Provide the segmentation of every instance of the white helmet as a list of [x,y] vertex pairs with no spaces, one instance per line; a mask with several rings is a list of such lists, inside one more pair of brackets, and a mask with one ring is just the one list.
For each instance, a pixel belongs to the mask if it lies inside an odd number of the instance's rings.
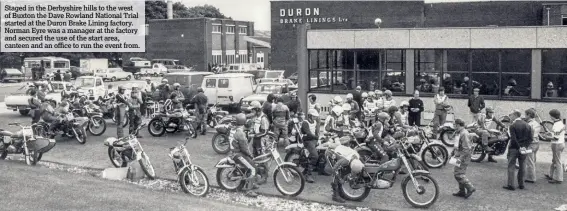
[[371,91],[368,93],[369,97],[374,97],[375,96],[375,92],[373,91]]
[[342,105],[343,111],[350,111],[352,108],[350,104],[346,103]]
[[406,101],[402,101],[400,105],[400,107],[408,106],[409,108],[409,103]]
[[341,115],[343,112],[343,108],[340,106],[337,105],[332,108],[332,113],[336,115],[337,116]]
[[364,92],[363,92],[361,96],[363,98],[367,98],[368,97],[368,93]]
[[349,99],[353,99],[353,95],[350,93],[348,93],[346,97],[347,101]]
[[308,115],[310,115],[314,117],[319,117],[319,114],[317,110],[315,109],[309,109],[308,111]]
[[383,92],[381,90],[377,90],[376,89],[375,94],[379,96],[383,95]]
[[390,90],[386,90],[384,93],[384,95],[388,96],[392,96],[392,92]]
[[336,96],[333,100],[335,104],[341,104],[343,101],[341,97],[340,96]]
[[359,159],[355,159],[350,162],[350,168],[352,173],[357,174],[361,172],[364,166],[364,165]]

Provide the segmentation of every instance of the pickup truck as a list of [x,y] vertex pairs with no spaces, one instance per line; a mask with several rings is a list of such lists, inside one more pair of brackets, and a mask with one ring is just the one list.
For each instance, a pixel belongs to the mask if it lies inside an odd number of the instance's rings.
[[141,68],[139,72],[135,74],[135,78],[138,79],[139,79],[144,76],[153,76],[155,77],[162,76],[168,72],[168,68],[162,64],[160,63],[154,63],[152,66],[152,68]]
[[[27,89],[25,93],[18,93],[9,95],[5,97],[5,102],[7,109],[15,111],[19,111],[20,115],[26,115],[30,112],[30,107],[28,101],[31,96],[29,94],[29,90],[32,84],[27,84]],[[42,88],[43,90],[47,90],[46,95],[46,99],[51,99],[58,103],[61,102],[61,92],[65,89],[70,86],[69,82],[62,82],[56,81],[58,82],[52,81],[54,82],[43,83]],[[38,83],[35,83],[34,86],[38,86]]]
[[83,76],[76,79],[74,86],[79,95],[87,95],[89,100],[95,100],[99,98],[104,96],[106,91],[106,87],[104,86],[104,82],[102,78],[101,77],[91,76]]

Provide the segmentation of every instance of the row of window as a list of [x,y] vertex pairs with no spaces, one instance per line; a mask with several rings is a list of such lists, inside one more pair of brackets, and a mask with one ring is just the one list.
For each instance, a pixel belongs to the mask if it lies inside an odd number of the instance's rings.
[[237,58],[236,55],[225,55],[224,60],[222,56],[223,55],[212,55],[212,60],[213,64],[227,64],[244,63],[248,63],[249,61],[248,55],[246,54],[239,54]]
[[[222,31],[222,25],[213,25],[212,28],[212,32],[215,33],[221,33]],[[234,34],[235,32],[235,26],[226,26],[226,33],[229,34]],[[247,27],[240,26],[238,27],[239,31],[239,34],[243,34],[246,35],[248,31]]]
[[[337,92],[354,90],[358,85],[364,90],[388,89],[394,92],[404,93],[408,83],[413,83],[413,87],[423,93],[435,93],[443,86],[447,94],[465,96],[471,93],[473,88],[479,88],[481,95],[490,96],[496,98],[530,98],[533,86],[541,86],[541,97],[546,98],[567,98],[567,49],[549,50],[542,50],[542,80],[536,84],[532,84],[532,53],[530,49],[476,50],[414,50],[414,76],[406,78],[406,54],[405,50],[368,49],[370,50],[310,50],[309,55],[310,81],[310,90],[316,92]],[[413,81],[406,81],[407,78],[413,78]]]
[[206,88],[228,88],[229,86],[229,79],[218,79],[218,86],[217,83],[217,79],[207,79],[206,82]]

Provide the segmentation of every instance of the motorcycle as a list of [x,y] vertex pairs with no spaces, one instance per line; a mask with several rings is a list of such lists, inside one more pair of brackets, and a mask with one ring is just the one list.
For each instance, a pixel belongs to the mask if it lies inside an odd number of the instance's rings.
[[[53,132],[52,133],[50,138],[54,138],[56,134],[62,134],[70,138],[74,138],[81,144],[85,144],[87,140],[87,135],[86,128],[89,122],[89,118],[85,117],[76,117],[70,112],[65,114],[63,122],[65,123],[60,125],[60,127],[56,128],[55,131],[50,131],[48,132]],[[37,124],[41,125],[43,133],[42,136],[48,137],[47,133],[49,129],[49,124],[43,121],[41,121]]]
[[295,117],[292,117],[292,121],[290,123],[292,126],[290,132],[289,139],[290,143],[295,143],[299,141],[297,140],[300,140],[302,136],[301,133],[301,126],[302,122],[297,116],[293,116]]
[[[84,108],[84,112],[88,118],[88,123],[87,127],[89,132],[90,133],[95,136],[98,136],[103,135],[107,128],[106,126],[106,122],[103,118],[101,112],[94,111],[94,110],[86,106]],[[103,128],[98,132],[96,132],[96,129],[100,129],[98,128]]]
[[234,133],[234,127],[231,122],[228,124],[220,124],[216,126],[215,127],[216,133],[213,137],[212,140],[212,147],[215,152],[219,154],[227,154],[230,150],[230,138],[231,140]]
[[[123,114],[124,118],[124,120],[122,120],[122,126],[123,128],[127,126],[129,123],[129,111],[128,113],[129,108],[127,106],[125,109],[125,113]],[[112,118],[113,122],[114,122],[118,125],[117,119],[116,118],[116,114],[115,110],[116,108],[113,109]]]
[[156,176],[155,171],[146,152],[143,149],[139,141],[135,135],[140,129],[147,125],[147,123],[143,123],[137,128],[136,128],[135,132],[126,137],[118,139],[113,137],[110,137],[105,140],[104,143],[108,148],[108,155],[112,165],[118,168],[121,167],[127,167],[127,164],[132,161],[138,161],[143,171],[149,179],[155,179]]
[[[457,134],[455,133],[456,129],[452,123],[446,123],[440,128],[439,135],[439,140],[441,140],[443,144],[449,147],[453,147],[456,141],[455,138]],[[476,128],[475,123],[470,124],[465,127],[468,131],[470,131]]]
[[[403,140],[396,140],[396,158],[382,164],[370,163],[366,163],[361,173],[354,175],[350,171],[346,171],[348,168],[339,169],[338,175],[344,183],[338,183],[338,188],[339,194],[342,198],[353,201],[361,201],[368,197],[371,189],[389,189],[393,187],[397,176],[404,166],[408,171],[409,175],[404,178],[401,184],[402,192],[406,201],[416,208],[427,208],[435,203],[439,195],[439,188],[436,181],[427,170],[415,170],[409,160],[412,156],[407,150],[408,147]],[[417,202],[410,194],[409,188],[414,188],[417,195],[424,195],[427,193],[434,193],[431,198],[422,202]],[[335,160],[337,155],[331,151],[326,152],[326,159],[332,166],[336,165]],[[433,184],[434,191],[427,190],[419,181],[423,181],[424,184]]]
[[193,138],[197,138],[197,133],[193,124],[195,122],[195,118],[189,115],[188,111],[183,111],[181,117],[174,117],[166,113],[158,113],[154,115],[154,116],[150,121],[148,125],[148,131],[151,135],[155,137],[159,137],[163,136],[166,132],[170,133],[174,133],[182,130],[186,130],[189,136]]
[[[257,172],[265,172],[269,170],[267,163],[273,160],[277,165],[273,173],[273,180],[277,190],[284,196],[297,196],[302,192],[305,186],[305,179],[301,171],[298,169],[296,164],[283,161],[277,149],[277,141],[273,141],[266,146],[267,153],[253,158],[253,160],[256,164],[258,169]],[[217,170],[216,176],[217,182],[221,188],[230,191],[241,190],[244,186],[246,182],[246,179],[250,173],[248,169],[244,166],[236,163],[232,156],[230,156],[220,160],[215,166]],[[284,189],[283,185],[294,182],[294,181],[299,183],[299,187],[297,189],[291,190]],[[280,177],[284,177],[282,182]]]
[[503,155],[506,151],[510,138],[507,129],[497,130],[493,129],[489,129],[490,136],[488,142],[488,146],[495,150],[492,152],[487,152],[482,145],[482,139],[475,134],[472,137],[472,147],[473,151],[471,157],[471,161],[476,162],[481,162],[489,153],[496,156]]
[[[202,168],[192,163],[190,159],[190,155],[187,150],[185,146],[190,138],[186,138],[185,143],[176,147],[170,148],[169,157],[172,159],[175,171],[178,175],[178,181],[180,185],[184,192],[192,195],[201,197],[206,196],[210,188],[208,178],[206,174]],[[200,190],[194,190],[198,188]]]
[[[296,164],[301,171],[303,172],[303,170],[307,168],[308,165],[310,165],[308,159],[310,152],[305,148],[303,140],[303,136],[301,133],[299,139],[299,142],[288,145],[285,149],[286,153],[286,155],[284,159],[285,162],[290,162]],[[316,148],[318,155],[324,155],[325,152],[327,148],[323,146],[321,142],[319,141]],[[318,159],[318,163],[321,162],[322,156]],[[322,140],[324,139],[320,139],[318,140]],[[330,173],[332,172],[328,172],[326,173]],[[331,134],[328,135],[331,136]]]
[[56,141],[54,139],[50,139],[39,136],[41,133],[41,125],[35,124],[31,126],[23,126],[19,123],[10,123],[7,125],[13,126],[17,126],[21,128],[18,132],[14,133],[4,130],[0,130],[1,139],[0,148],[0,160],[5,160],[8,154],[24,154],[26,165],[36,165],[41,159],[43,154],[49,151],[56,145]]
[[214,127],[219,124],[223,118],[229,114],[229,112],[227,111],[220,110],[217,103],[210,107],[209,108],[207,112],[207,125],[212,128],[216,128]]

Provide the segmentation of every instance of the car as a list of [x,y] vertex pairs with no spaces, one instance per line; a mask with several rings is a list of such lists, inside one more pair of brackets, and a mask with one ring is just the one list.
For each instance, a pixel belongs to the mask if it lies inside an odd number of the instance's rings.
[[84,76],[77,78],[74,84],[74,86],[79,94],[80,95],[87,95],[89,100],[95,100],[99,98],[99,97],[103,97],[106,91],[106,86],[105,88],[103,80],[101,77],[89,76]]
[[110,68],[106,69],[96,70],[95,76],[102,78],[104,80],[116,81],[119,80],[130,80],[134,78],[133,74],[129,72],[125,72],[122,68]]
[[241,110],[249,110],[250,106],[250,103],[254,101],[258,101],[263,104],[267,99],[268,94],[274,94],[279,97],[280,96],[284,96],[292,92],[296,92],[298,87],[290,87],[287,82],[268,82],[266,83],[261,83],[257,85],[255,89],[254,94],[246,97],[242,99],[242,103]]
[[29,89],[32,85],[36,87],[40,86],[46,88],[47,92],[45,98],[53,100],[57,103],[61,102],[61,91],[66,88],[71,86],[68,86],[69,82],[53,81],[49,82],[45,81],[39,81],[27,84],[28,88],[25,93],[17,93],[6,96],[4,101],[8,110],[18,111],[22,115],[27,115],[30,110],[28,99],[32,97],[29,94]]

